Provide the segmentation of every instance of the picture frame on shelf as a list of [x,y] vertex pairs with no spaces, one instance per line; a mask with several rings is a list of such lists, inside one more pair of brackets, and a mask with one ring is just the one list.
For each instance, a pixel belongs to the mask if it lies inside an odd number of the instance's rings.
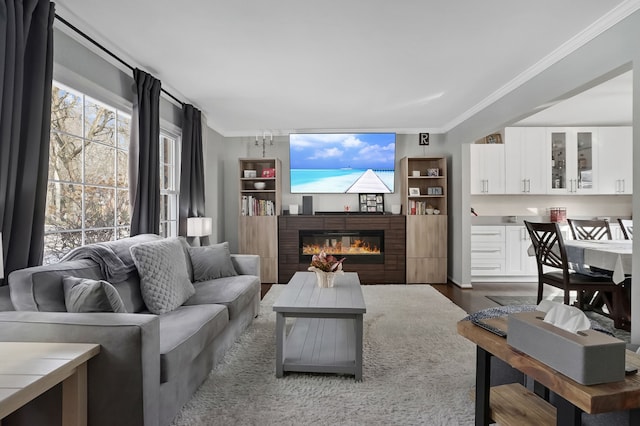
[[359,194],[359,208],[360,212],[379,213],[384,213],[384,199],[383,194],[377,194]]
[[262,177],[265,178],[274,178],[275,176],[275,168],[264,168],[262,172]]
[[254,170],[247,169],[243,170],[243,177],[246,178],[256,178],[257,176],[257,171],[255,170]]
[[409,196],[420,196],[420,189],[417,187],[410,187],[409,190]]
[[432,177],[438,177],[439,175],[439,168],[428,168],[427,171],[427,176]]
[[438,186],[434,187],[431,187],[427,188],[427,195],[443,195],[443,188]]

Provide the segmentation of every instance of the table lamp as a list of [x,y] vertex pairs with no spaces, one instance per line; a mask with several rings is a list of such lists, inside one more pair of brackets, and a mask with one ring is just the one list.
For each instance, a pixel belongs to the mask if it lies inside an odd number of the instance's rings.
[[200,242],[200,237],[206,237],[212,233],[212,217],[191,217],[187,219],[187,237],[198,237]]
[[212,218],[208,217],[191,217],[187,219],[187,237],[198,237],[207,236],[212,233]]

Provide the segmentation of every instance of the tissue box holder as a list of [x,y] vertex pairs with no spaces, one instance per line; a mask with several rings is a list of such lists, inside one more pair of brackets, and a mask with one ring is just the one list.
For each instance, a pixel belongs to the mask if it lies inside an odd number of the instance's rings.
[[508,316],[508,328],[507,343],[514,348],[532,357],[581,384],[590,385],[620,381],[625,380],[625,342],[597,331],[591,330],[583,331],[584,335],[572,333],[545,322],[537,317],[544,318],[545,313],[537,311],[512,314]]

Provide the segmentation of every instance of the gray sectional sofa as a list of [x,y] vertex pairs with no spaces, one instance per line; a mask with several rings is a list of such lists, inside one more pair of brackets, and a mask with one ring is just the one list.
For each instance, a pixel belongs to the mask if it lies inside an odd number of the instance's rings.
[[[141,235],[136,237],[84,247],[100,248],[54,264],[15,271],[8,276],[9,290],[0,287],[0,341],[88,342],[101,344],[101,353],[88,363],[88,413],[90,425],[168,425],[203,382],[212,368],[258,313],[260,299],[259,256],[224,254],[228,247],[221,244],[203,248],[190,248],[183,239],[163,239],[154,235]],[[169,279],[184,267],[189,279],[188,290],[166,312],[153,314],[145,301],[155,304],[167,295],[149,295],[148,283],[154,276],[169,273]],[[55,389],[4,420],[2,425],[25,424],[60,424],[59,403],[55,398],[60,389]],[[81,292],[81,297],[71,298],[67,277],[85,278],[88,284],[102,283],[95,294],[103,295],[103,288],[115,289],[127,313],[101,312],[83,312],[95,308],[95,300]],[[175,250],[175,240],[181,243],[183,258],[173,255],[146,269],[144,274],[133,253],[135,248],[167,243]],[[115,254],[113,262],[105,261],[104,252]],[[121,260],[123,265],[120,271],[116,270]]]

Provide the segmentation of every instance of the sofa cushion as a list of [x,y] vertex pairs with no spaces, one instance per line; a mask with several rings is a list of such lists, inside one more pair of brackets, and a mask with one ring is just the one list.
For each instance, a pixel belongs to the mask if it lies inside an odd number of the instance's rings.
[[82,313],[91,312],[110,312],[125,313],[126,311],[123,301],[115,288],[109,282],[102,280],[97,280],[68,276],[63,277],[63,286],[65,297],[65,302],[68,312]]
[[227,325],[229,321],[228,311],[224,305],[206,304],[195,306],[182,306],[159,317],[160,323],[160,343],[161,383],[165,383],[178,374],[182,374],[185,367],[200,354]]
[[16,310],[35,311],[51,311],[66,312],[66,308],[62,280],[62,276],[71,276],[89,278],[98,280],[105,279],[101,272],[99,265],[92,260],[82,259],[26,268],[11,272],[8,278],[11,295],[11,299]]
[[237,275],[239,276],[219,278],[218,279],[194,283],[195,293],[184,305],[193,305],[213,303],[218,304],[222,304],[228,307],[230,319],[236,318],[243,309],[255,300],[256,294],[260,294],[260,281],[259,277],[251,275]]
[[189,247],[188,250],[193,270],[193,281],[196,282],[210,280],[223,277],[236,276],[237,274],[232,262],[228,242],[221,243],[208,246],[196,247]]
[[14,309],[13,305],[10,298],[10,293],[9,286],[7,285],[2,285],[4,286],[0,286],[0,312],[5,311],[13,311]]
[[137,270],[133,270],[125,280],[117,283],[111,283],[117,290],[125,306],[127,312],[134,313],[148,312],[143,300],[140,287],[140,279]]
[[143,299],[150,312],[160,314],[171,311],[186,301],[195,291],[189,278],[186,266],[186,260],[182,243],[176,238],[168,238],[161,240],[148,242],[134,245],[130,249],[140,277],[140,286]]

